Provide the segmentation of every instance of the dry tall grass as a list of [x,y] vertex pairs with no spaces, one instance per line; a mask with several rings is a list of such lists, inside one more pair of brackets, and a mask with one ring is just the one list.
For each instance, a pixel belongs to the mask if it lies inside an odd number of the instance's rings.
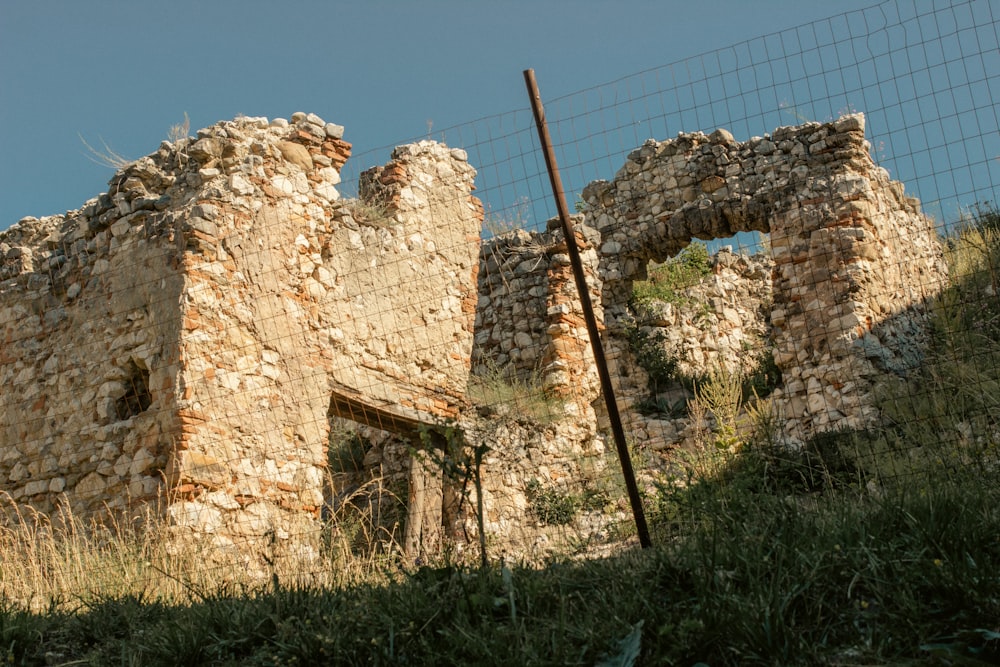
[[51,516],[14,502],[9,495],[0,496],[0,598],[32,611],[80,606],[91,601],[132,596],[178,604],[226,590],[254,590],[272,583],[333,587],[380,580],[395,571],[391,566],[399,552],[398,526],[386,525],[379,515],[379,503],[369,500],[389,493],[375,478],[343,498],[340,508],[318,526],[312,541],[316,549],[287,552],[226,548],[211,534],[198,539],[176,533],[174,528],[165,524],[155,507],[140,507],[131,516],[103,520],[78,518],[67,506]]

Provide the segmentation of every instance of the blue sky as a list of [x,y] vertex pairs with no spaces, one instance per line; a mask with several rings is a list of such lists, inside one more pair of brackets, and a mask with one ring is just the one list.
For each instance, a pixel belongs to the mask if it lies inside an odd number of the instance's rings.
[[25,217],[61,213],[104,191],[112,169],[93,163],[79,137],[98,147],[103,140],[118,153],[133,158],[155,151],[170,127],[190,115],[192,131],[239,114],[288,117],[298,109],[346,126],[345,139],[354,143],[356,153],[399,142],[428,132],[528,106],[521,70],[535,68],[545,100],[790,27],[876,4],[876,0],[704,0],[679,2],[659,0],[493,0],[349,1],[173,0],[169,2],[93,0],[0,0],[0,230]]

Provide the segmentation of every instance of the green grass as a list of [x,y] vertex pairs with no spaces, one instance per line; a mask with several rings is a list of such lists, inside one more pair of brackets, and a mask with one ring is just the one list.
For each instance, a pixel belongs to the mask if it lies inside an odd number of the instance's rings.
[[32,614],[9,606],[0,610],[0,656],[15,664],[256,665],[360,664],[461,665],[590,665],[621,650],[621,641],[639,628],[642,664],[781,665],[846,664],[978,664],[972,658],[1000,660],[1000,642],[990,636],[1000,617],[1000,488],[983,479],[963,484],[934,484],[878,499],[847,493],[830,494],[821,503],[770,494],[688,493],[688,536],[600,561],[556,561],[541,569],[496,564],[485,570],[449,566],[425,567],[407,576],[386,573],[373,583],[325,588],[274,587],[223,589],[178,603],[129,595],[79,603],[74,609]]
[[686,247],[675,257],[663,263],[650,267],[647,272],[647,278],[643,281],[637,281],[633,284],[632,307],[638,310],[656,300],[677,304],[687,303],[683,293],[685,289],[696,285],[711,272],[711,264],[707,246],[696,242]]

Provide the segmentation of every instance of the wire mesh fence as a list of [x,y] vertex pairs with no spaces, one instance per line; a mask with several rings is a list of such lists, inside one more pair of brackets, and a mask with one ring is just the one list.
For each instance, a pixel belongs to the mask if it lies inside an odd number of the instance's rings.
[[[600,554],[635,541],[635,529],[611,438],[594,357],[530,111],[524,108],[353,157],[339,127],[301,113],[286,121],[240,117],[168,145],[117,173],[108,192],[65,217],[24,221],[4,234],[0,318],[3,333],[0,478],[5,493],[4,584],[17,599],[85,588],[96,578],[118,587],[158,585],[177,592],[219,581],[338,580],[373,567],[407,568],[439,559],[544,561],[555,556]],[[993,205],[1000,169],[1000,131],[993,92],[1000,75],[1000,39],[990,3],[972,0],[929,9],[904,0],[888,0],[868,8],[758,38],[546,102],[547,113],[632,458],[656,540],[697,521],[697,485],[750,478],[768,492],[795,493],[850,487],[874,494],[945,471],[955,476],[996,467],[1000,368],[1000,310],[997,300],[1000,215]]]

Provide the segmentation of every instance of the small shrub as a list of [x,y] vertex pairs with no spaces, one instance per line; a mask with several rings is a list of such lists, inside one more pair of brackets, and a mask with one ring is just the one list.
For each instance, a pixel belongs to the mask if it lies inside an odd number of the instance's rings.
[[344,433],[331,432],[328,454],[328,463],[330,471],[336,473],[357,473],[363,470],[363,463],[367,450],[370,446],[369,441],[355,431]]
[[687,303],[682,291],[700,283],[702,279],[711,273],[711,261],[706,244],[694,243],[685,248],[675,257],[663,263],[650,268],[645,281],[636,281],[633,285],[632,304],[635,309],[640,310],[651,302],[657,300],[677,304]]
[[877,434],[867,430],[842,428],[818,433],[809,438],[802,449],[804,462],[822,475],[823,484],[832,488],[865,481],[866,477],[863,466],[866,452],[872,442],[877,441]]
[[608,484],[603,484],[585,483],[583,493],[580,502],[581,510],[593,512],[605,511],[614,504],[615,497],[611,489]]
[[527,482],[525,489],[530,513],[540,522],[547,525],[566,525],[572,522],[575,516],[582,506],[581,499],[573,494],[553,488],[545,488],[536,478]]
[[678,363],[676,359],[668,354],[663,346],[664,336],[662,332],[653,333],[640,327],[634,320],[630,320],[626,324],[623,332],[630,349],[640,367],[647,372],[648,380],[648,387],[653,401],[656,395],[681,380],[678,374]]

